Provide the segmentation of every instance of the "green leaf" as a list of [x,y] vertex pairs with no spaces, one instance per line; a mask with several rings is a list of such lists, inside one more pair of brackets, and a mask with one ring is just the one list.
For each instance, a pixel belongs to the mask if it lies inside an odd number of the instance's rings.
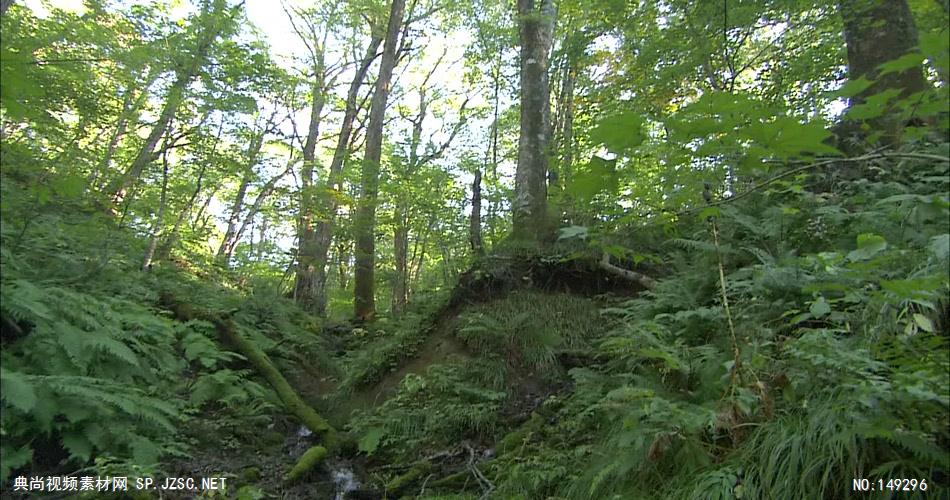
[[133,458],[137,464],[146,465],[151,465],[157,463],[161,453],[159,447],[149,439],[142,437],[136,437],[131,442],[130,447],[132,452]]
[[916,312],[913,316],[915,323],[923,330],[929,333],[933,333],[935,331],[933,323],[931,320],[922,314]]
[[711,217],[721,217],[721,210],[717,207],[705,207],[699,214],[700,219]]
[[560,228],[558,232],[559,232],[558,240],[570,239],[575,238],[586,239],[588,235],[588,228],[583,226],[567,226],[569,227]]
[[616,189],[617,183],[617,178],[615,168],[616,160],[608,160],[595,156],[591,160],[586,169],[580,171],[576,173],[567,191],[579,202],[586,202],[591,200],[594,196],[603,191],[612,191]]
[[929,294],[942,287],[943,278],[939,276],[904,280],[883,280],[879,283],[884,290],[894,294],[898,299],[905,300],[919,298],[925,298]]
[[868,97],[863,104],[856,105],[849,108],[846,114],[847,119],[856,121],[873,119],[881,116],[886,112],[889,101],[898,96],[903,91],[900,89],[889,89]]
[[938,259],[943,260],[947,259],[950,254],[950,233],[946,233],[932,237],[929,247],[931,251]]
[[19,468],[30,462],[32,458],[33,452],[29,445],[25,445],[19,449],[13,450],[5,446],[0,447],[0,482],[6,484],[11,471]]
[[895,59],[882,64],[878,68],[880,71],[879,76],[881,76],[896,72],[900,72],[909,69],[922,65],[924,58],[923,54],[916,52],[910,52]]
[[849,261],[859,261],[868,259],[879,253],[887,248],[887,242],[882,236],[872,233],[863,233],[857,236],[857,249],[849,253],[847,257]]
[[377,450],[382,438],[386,433],[385,429],[380,427],[373,427],[366,432],[358,441],[358,450],[370,455],[374,453]]
[[848,98],[853,97],[861,93],[872,85],[874,83],[863,76],[857,79],[850,80],[846,83],[838,90],[832,93],[832,97],[841,97]]
[[638,114],[627,111],[609,115],[601,119],[591,132],[590,136],[592,143],[602,145],[612,152],[617,153],[628,152],[642,144],[646,137],[643,131],[643,118]]
[[24,412],[28,412],[35,406],[37,399],[31,382],[26,375],[16,372],[0,369],[0,397],[10,405]]
[[839,151],[825,143],[832,134],[821,122],[801,123],[798,119],[790,117],[779,117],[773,121],[764,123],[757,123],[742,130],[743,134],[753,139],[771,152],[787,156],[809,153],[841,154]]
[[819,318],[831,312],[831,308],[823,296],[819,296],[819,298],[810,305],[809,311],[812,317]]
[[80,433],[76,432],[71,432],[64,435],[62,439],[63,445],[70,453],[72,457],[84,462],[89,460],[93,451],[93,446],[89,439]]

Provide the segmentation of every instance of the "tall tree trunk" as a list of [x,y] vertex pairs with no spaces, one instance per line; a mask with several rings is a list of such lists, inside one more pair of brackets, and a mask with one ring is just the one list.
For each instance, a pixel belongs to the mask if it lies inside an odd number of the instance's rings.
[[564,79],[562,83],[561,102],[561,145],[562,149],[560,170],[561,184],[565,185],[569,182],[572,175],[573,157],[574,90],[576,79],[576,63],[572,58],[568,61],[565,71]]
[[108,144],[106,152],[95,169],[88,178],[87,188],[94,187],[101,190],[102,186],[96,186],[100,176],[105,178],[111,166],[114,155],[120,141],[126,134],[129,120],[145,103],[149,95],[149,89],[158,77],[158,70],[153,67],[148,70],[148,75],[143,83],[141,92],[135,97],[135,88],[130,85],[125,94],[123,101],[123,106]]
[[5,15],[10,6],[12,6],[14,2],[14,0],[0,0],[0,16]]
[[408,243],[409,237],[408,218],[405,213],[397,213],[397,219],[396,226],[394,230],[394,255],[395,271],[393,284],[392,311],[393,315],[398,315],[402,313],[408,301]]
[[465,113],[468,103],[466,98],[459,110],[459,120],[454,126],[448,138],[433,151],[420,155],[419,151],[422,144],[422,134],[429,104],[428,95],[428,82],[437,71],[446,53],[443,54],[430,70],[419,87],[419,100],[418,111],[412,122],[408,161],[399,179],[406,188],[397,190],[395,198],[394,258],[395,264],[395,276],[393,284],[392,313],[399,315],[408,303],[409,294],[408,245],[409,247],[411,201],[408,187],[421,167],[440,157],[449,146],[465,123]]
[[107,192],[111,199],[110,210],[114,213],[124,198],[127,190],[140,176],[149,163],[156,160],[154,150],[160,138],[176,114],[185,97],[186,89],[203,67],[211,46],[223,27],[221,19],[222,13],[227,7],[226,2],[222,0],[215,0],[206,6],[196,22],[201,26],[193,56],[186,68],[180,69],[176,72],[176,78],[167,95],[162,111],[141,148],[129,168],[109,185]]
[[[497,180],[498,155],[499,117],[499,97],[501,78],[501,56],[500,53],[493,74],[493,120],[491,130],[491,150],[490,179]],[[496,242],[494,226],[495,215],[498,211],[498,196],[489,196],[488,213],[487,220],[490,242],[493,247]]]
[[[395,272],[393,285],[392,306],[393,315],[399,315],[404,309],[408,301],[408,269],[407,265],[409,237],[409,195],[401,189],[396,195],[394,239],[394,254]],[[418,149],[421,142],[422,129],[427,110],[428,102],[426,98],[425,82],[419,90],[419,107],[417,116],[413,121],[409,147],[409,159],[401,180],[406,184],[411,183],[414,174],[419,165]]]
[[550,115],[548,72],[548,55],[551,47],[554,18],[553,0],[517,0],[521,49],[520,95],[521,99],[519,148],[515,180],[515,191],[512,203],[513,219],[513,238],[521,240],[540,241],[547,230],[546,213],[546,180],[548,168],[548,148],[550,137],[549,125]]
[[390,90],[390,82],[396,59],[396,48],[406,0],[393,0],[390,13],[379,73],[371,104],[366,139],[365,155],[362,163],[361,190],[356,213],[355,226],[356,248],[354,311],[355,318],[360,321],[373,321],[375,313],[375,229],[378,187],[385,113]]
[[481,184],[482,176],[481,169],[476,169],[472,185],[472,197],[471,201],[472,205],[470,220],[469,237],[470,245],[474,253],[479,256],[484,254],[484,250],[482,245],[481,228]]
[[169,166],[166,152],[163,156],[163,173],[159,209],[154,223],[146,252],[143,259],[142,270],[146,271],[151,268],[152,260],[159,240],[163,225],[163,221],[167,203],[167,191]]
[[[130,87],[125,93],[122,110],[120,112],[115,127],[108,143],[106,152],[99,164],[91,173],[87,179],[87,187],[95,185],[100,175],[104,175],[107,172],[120,139],[124,136],[132,107],[134,90]],[[143,97],[147,92],[147,90],[142,93]]]
[[[926,89],[927,84],[920,66],[915,66],[906,70],[883,75],[877,69],[879,65],[897,58],[912,51],[918,44],[918,35],[913,16],[906,0],[839,0],[838,5],[843,22],[848,59],[848,79],[853,81],[863,77],[876,82],[850,99],[850,107],[864,103],[871,96],[890,89],[900,90],[902,97]],[[886,113],[880,117],[869,121],[871,128],[884,131],[883,143],[893,145],[898,143],[902,125],[894,113]],[[845,126],[845,133],[863,135],[856,126]]]
[[323,214],[317,213],[314,179],[313,175],[315,164],[315,150],[317,142],[322,111],[326,100],[325,87],[326,72],[324,58],[323,46],[314,46],[314,81],[312,87],[312,96],[309,128],[303,151],[303,159],[301,171],[300,216],[298,224],[298,266],[295,285],[295,300],[307,311],[317,314],[322,314],[322,300],[318,297],[321,284],[319,264],[316,260],[316,234],[314,228],[315,219]]
[[[341,191],[343,179],[343,168],[348,154],[354,122],[359,111],[359,91],[374,60],[379,46],[382,42],[382,38],[374,36],[371,40],[348,90],[343,120],[324,188],[316,192],[316,210],[321,215],[313,232],[312,254],[307,257],[312,273],[309,266],[304,277],[307,288],[302,289],[298,287],[297,292],[298,302],[304,292],[310,294],[308,299],[314,314],[324,315],[326,311],[326,290],[328,255],[332,240],[333,226],[338,208],[338,197],[334,194]],[[300,283],[300,273],[298,269],[298,283]]]

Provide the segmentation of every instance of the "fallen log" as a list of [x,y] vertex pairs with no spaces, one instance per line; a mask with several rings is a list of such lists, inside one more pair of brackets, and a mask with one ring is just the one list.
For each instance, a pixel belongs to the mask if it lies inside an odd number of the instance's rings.
[[657,284],[656,280],[648,276],[638,272],[619,267],[610,263],[610,256],[605,252],[598,264],[601,269],[609,273],[640,285],[647,289],[651,290],[655,288]]
[[295,481],[320,462],[330,451],[335,451],[339,443],[337,431],[320,415],[300,397],[270,360],[266,353],[253,343],[242,336],[229,313],[217,313],[206,311],[198,311],[189,304],[176,300],[169,292],[162,292],[161,300],[174,314],[179,321],[202,320],[213,324],[221,340],[234,348],[249,361],[274,390],[288,412],[295,417],[322,441],[322,446],[314,446],[302,455],[298,462],[284,478],[289,481]]

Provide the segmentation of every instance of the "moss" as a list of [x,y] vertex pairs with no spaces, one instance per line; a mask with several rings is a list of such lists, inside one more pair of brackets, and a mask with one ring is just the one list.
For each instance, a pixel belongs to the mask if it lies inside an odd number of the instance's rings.
[[265,446],[270,447],[283,445],[285,438],[284,434],[280,433],[281,432],[271,430],[264,433],[261,439]]
[[256,467],[246,467],[241,473],[240,478],[241,484],[254,483],[260,480],[261,476],[261,472],[260,468]]
[[388,483],[386,487],[386,492],[391,495],[395,496],[417,481],[432,470],[432,465],[428,462],[423,462],[414,466],[407,472],[395,478]]
[[531,435],[541,429],[544,423],[544,419],[539,413],[533,413],[530,419],[519,428],[503,437],[497,447],[498,454],[501,455],[512,452],[522,446]]
[[313,446],[304,453],[293,468],[289,471],[285,477],[285,481],[290,482],[294,482],[301,478],[324,459],[329,452],[324,446]]

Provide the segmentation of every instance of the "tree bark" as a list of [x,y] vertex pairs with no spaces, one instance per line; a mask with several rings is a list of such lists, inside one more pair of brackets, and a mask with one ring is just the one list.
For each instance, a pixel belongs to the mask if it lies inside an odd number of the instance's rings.
[[573,154],[574,90],[577,72],[576,63],[569,53],[562,84],[561,99],[561,128],[560,132],[561,152],[560,179],[561,185],[566,185],[572,176]]
[[316,234],[314,228],[315,220],[322,215],[317,213],[315,192],[317,188],[314,184],[315,150],[317,142],[322,111],[326,101],[325,91],[326,77],[326,68],[324,58],[324,46],[314,43],[313,51],[314,77],[308,133],[303,150],[303,159],[301,171],[300,214],[298,225],[298,266],[295,284],[295,300],[306,310],[315,314],[323,314],[319,290],[321,286],[319,264],[316,260]]
[[[900,98],[928,88],[921,66],[916,66],[902,71],[881,75],[878,66],[910,52],[918,45],[918,35],[913,16],[906,0],[839,0],[838,5],[844,26],[844,36],[847,47],[849,80],[853,81],[863,77],[874,82],[871,86],[851,98],[849,107],[865,103],[869,97],[887,90],[900,90]],[[891,145],[897,144],[903,126],[893,112],[868,121],[871,128],[884,131],[883,143]],[[866,135],[854,126],[845,126],[845,133],[860,136]]]
[[515,191],[512,203],[513,219],[513,237],[519,240],[540,241],[547,229],[546,208],[548,158],[550,110],[548,72],[548,55],[551,47],[554,18],[553,0],[517,0],[519,31],[521,46],[520,96],[521,100],[518,158],[515,180]]
[[359,321],[372,321],[375,315],[375,227],[379,176],[385,113],[390,90],[390,82],[396,59],[397,40],[402,22],[405,4],[405,0],[393,0],[390,13],[379,74],[371,103],[364,158],[362,163],[361,190],[357,208],[355,222],[356,258],[354,304],[354,316]]
[[382,38],[374,36],[371,40],[348,90],[343,119],[325,185],[315,194],[316,212],[321,215],[315,222],[311,243],[307,248],[313,253],[300,259],[307,259],[307,266],[302,277],[299,269],[296,293],[299,303],[305,297],[312,313],[323,316],[326,312],[327,299],[326,294],[328,255],[332,241],[333,227],[339,205],[337,193],[342,190],[343,172],[346,158],[350,150],[350,141],[356,117],[360,109],[359,102],[359,91],[377,54],[378,47],[382,42]]

